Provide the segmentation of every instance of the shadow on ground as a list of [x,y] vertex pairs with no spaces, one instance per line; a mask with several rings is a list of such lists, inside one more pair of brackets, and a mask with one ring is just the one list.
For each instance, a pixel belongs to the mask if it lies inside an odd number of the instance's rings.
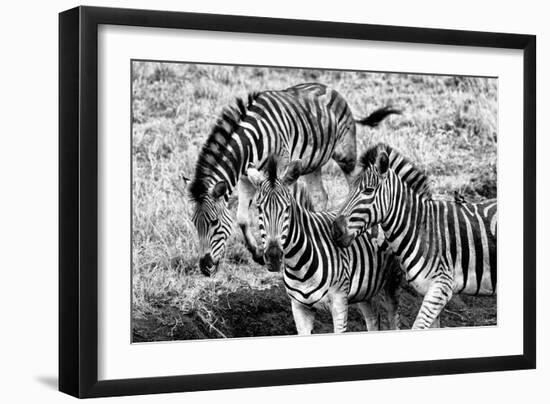
[[37,375],[36,380],[43,385],[51,389],[58,390],[58,380],[57,376],[38,376]]

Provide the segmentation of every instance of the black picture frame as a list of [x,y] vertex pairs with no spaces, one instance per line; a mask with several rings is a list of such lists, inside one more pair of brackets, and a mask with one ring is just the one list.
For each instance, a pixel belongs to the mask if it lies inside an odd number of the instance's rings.
[[[536,36],[526,35],[311,21],[175,12],[87,7],[78,7],[59,14],[59,345],[59,390],[77,397],[96,397],[313,383],[525,369],[535,368],[536,362],[536,125]],[[98,28],[99,24],[285,35],[447,45],[518,49],[523,51],[523,140],[524,144],[523,167],[524,172],[523,205],[524,232],[523,237],[523,351],[522,355],[459,359],[274,370],[98,381],[98,104]]]

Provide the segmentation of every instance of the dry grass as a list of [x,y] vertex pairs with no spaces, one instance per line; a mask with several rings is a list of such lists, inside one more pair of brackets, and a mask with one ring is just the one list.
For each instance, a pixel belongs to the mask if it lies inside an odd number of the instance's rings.
[[[301,82],[317,81],[335,88],[346,98],[356,117],[362,117],[379,107],[390,104],[403,110],[403,115],[391,117],[376,130],[359,128],[359,150],[365,150],[370,144],[381,141],[390,143],[431,175],[434,193],[450,197],[456,188],[472,199],[496,196],[497,80],[477,78],[263,68],[134,62],[133,69],[133,280],[133,305],[134,337],[135,341],[258,335],[291,334],[295,332],[287,298],[281,285],[280,275],[273,275],[253,263],[236,233],[229,240],[225,261],[219,273],[212,279],[204,278],[197,270],[196,232],[190,220],[191,205],[187,199],[182,174],[191,178],[198,151],[223,107],[249,92],[270,89],[282,89]],[[442,318],[445,325],[495,324],[496,320],[495,299],[475,300],[464,298],[466,303]],[[335,205],[345,197],[348,189],[338,168],[332,161],[324,168],[327,188]],[[407,318],[414,316],[413,303],[419,300],[408,291],[402,300]],[[321,332],[330,330],[328,317],[322,317],[316,326]],[[352,329],[362,329],[360,318],[352,317]]]

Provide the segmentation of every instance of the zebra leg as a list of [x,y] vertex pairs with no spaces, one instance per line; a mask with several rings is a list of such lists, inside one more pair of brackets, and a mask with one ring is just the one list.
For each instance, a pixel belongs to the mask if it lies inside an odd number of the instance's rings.
[[307,185],[308,190],[313,190],[312,194],[316,210],[325,210],[327,205],[328,199],[328,195],[324,187],[322,180],[322,168],[320,167],[313,172],[304,176],[304,179]]
[[380,328],[378,311],[374,308],[371,300],[368,301],[356,303],[363,316],[367,327],[367,331],[378,331]]
[[294,300],[291,300],[291,306],[294,319],[298,335],[310,335],[312,332],[315,316],[315,311],[312,309]]
[[438,316],[433,322],[431,326],[429,327],[432,328],[441,328],[440,325],[440,316]]
[[403,275],[401,269],[394,259],[388,264],[392,266],[389,269],[388,278],[384,286],[383,295],[384,306],[386,309],[388,317],[389,329],[392,330],[399,330],[401,325],[398,309],[399,303],[399,298],[401,290],[401,282]]
[[347,293],[338,293],[333,296],[330,307],[332,316],[334,329],[334,333],[344,333],[347,329],[348,305]]
[[441,276],[435,278],[424,297],[421,307],[413,325],[412,329],[423,329],[431,327],[433,323],[437,320],[441,312],[452,296],[452,281],[450,277],[446,276]]
[[399,330],[401,325],[399,312],[398,311],[399,297],[397,294],[385,291],[384,296],[384,305],[387,311],[389,328],[391,330]]
[[238,195],[237,223],[242,232],[246,247],[250,252],[254,261],[262,266],[265,263],[262,249],[259,248],[250,228],[250,224],[251,220],[250,215],[250,205],[255,193],[255,189],[248,177],[242,176],[239,182]]

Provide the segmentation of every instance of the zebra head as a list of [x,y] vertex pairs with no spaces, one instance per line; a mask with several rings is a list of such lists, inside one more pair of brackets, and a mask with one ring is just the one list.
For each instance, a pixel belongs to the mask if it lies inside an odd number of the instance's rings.
[[256,188],[255,198],[258,210],[258,222],[266,267],[271,272],[277,272],[282,269],[284,256],[283,248],[289,231],[293,197],[288,187],[295,183],[302,171],[302,164],[300,160],[291,161],[281,179],[277,175],[277,158],[272,154],[267,161],[265,170],[261,172],[254,168],[249,168],[247,174],[252,183]]
[[227,185],[225,181],[220,181],[214,185],[210,191],[202,193],[199,198],[195,198],[195,209],[192,216],[192,220],[198,232],[199,246],[199,267],[202,273],[207,276],[211,276],[217,271],[220,260],[224,255],[226,241],[230,234],[232,229],[232,223],[228,207]]
[[333,223],[332,234],[334,240],[339,247],[347,248],[357,236],[361,234],[368,228],[380,223],[385,218],[385,204],[381,197],[381,189],[386,180],[389,163],[389,157],[385,150],[380,150],[377,148],[373,148],[363,155],[360,160],[361,165],[361,169],[354,180],[348,196],[339,211]]

